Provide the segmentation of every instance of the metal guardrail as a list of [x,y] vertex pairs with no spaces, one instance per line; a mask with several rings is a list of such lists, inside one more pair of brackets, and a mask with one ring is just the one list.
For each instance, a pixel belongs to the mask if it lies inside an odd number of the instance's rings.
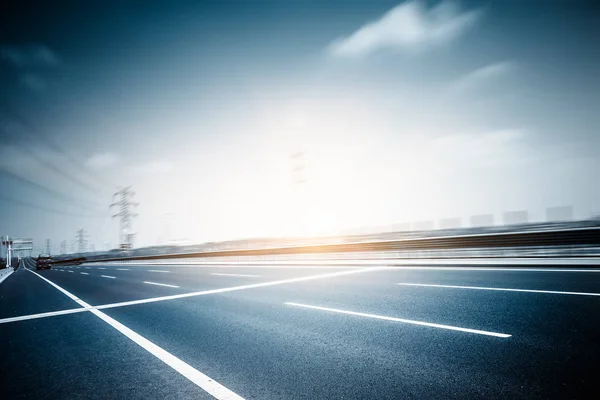
[[81,257],[74,259],[56,260],[53,264],[139,260],[177,259],[219,257],[256,256],[265,256],[299,254],[357,253],[372,252],[444,250],[477,249],[501,249],[558,247],[600,247],[600,227],[521,232],[510,232],[419,238],[351,243],[279,247],[255,249],[238,249],[201,252],[153,255],[106,257]]

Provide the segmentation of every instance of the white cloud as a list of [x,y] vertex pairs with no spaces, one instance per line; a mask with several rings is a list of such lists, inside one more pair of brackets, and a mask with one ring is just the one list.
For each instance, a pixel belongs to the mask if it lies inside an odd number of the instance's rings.
[[144,163],[131,167],[131,171],[135,174],[155,174],[167,172],[173,168],[173,164],[171,162],[163,160],[151,161],[153,162]]
[[449,0],[444,1],[429,10],[421,1],[416,0],[403,3],[390,10],[378,20],[365,25],[351,35],[334,41],[329,47],[330,53],[335,56],[361,57],[383,49],[396,48],[412,48],[438,44],[455,39],[471,27],[479,20],[481,14],[479,10],[460,12],[456,4]]
[[43,45],[31,45],[27,46],[6,46],[0,47],[0,58],[19,68],[46,67],[54,67],[60,65],[60,60],[56,53],[47,46]]
[[483,67],[470,72],[464,75],[452,83],[449,88],[452,91],[460,91],[469,89],[480,84],[503,76],[515,70],[516,66],[514,62],[505,61],[492,64]]
[[93,155],[87,160],[85,164],[89,167],[93,169],[98,169],[107,168],[113,166],[118,162],[119,158],[117,154],[109,152],[99,153]]

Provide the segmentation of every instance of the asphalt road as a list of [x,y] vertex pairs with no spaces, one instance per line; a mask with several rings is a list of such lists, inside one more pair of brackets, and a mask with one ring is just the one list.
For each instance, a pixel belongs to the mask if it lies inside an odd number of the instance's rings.
[[600,364],[600,269],[518,268],[495,269],[348,267],[205,266],[94,264],[73,267],[57,267],[47,271],[28,270],[22,266],[0,285],[0,398],[46,399],[109,398],[145,399],[162,398],[276,399],[367,399],[562,398],[569,399],[600,398],[600,383],[596,375]]

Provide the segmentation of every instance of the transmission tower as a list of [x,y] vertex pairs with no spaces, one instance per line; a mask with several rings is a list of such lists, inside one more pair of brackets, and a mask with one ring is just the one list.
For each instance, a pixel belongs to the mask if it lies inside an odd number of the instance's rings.
[[131,189],[131,185],[120,190],[113,195],[113,202],[110,206],[110,208],[117,207],[120,211],[112,216],[114,218],[120,217],[120,250],[130,250],[133,246],[133,240],[134,234],[132,231],[132,221],[134,217],[137,217],[137,214],[133,213],[132,209],[140,204],[132,201],[132,199],[135,194]]
[[60,253],[62,254],[66,254],[67,252],[67,241],[65,240],[63,240],[60,245]]
[[84,229],[77,230],[77,234],[76,238],[78,246],[78,252],[81,253],[85,252],[87,247],[86,233]]
[[50,239],[46,239],[45,243],[46,247],[46,254],[51,255],[51,243]]

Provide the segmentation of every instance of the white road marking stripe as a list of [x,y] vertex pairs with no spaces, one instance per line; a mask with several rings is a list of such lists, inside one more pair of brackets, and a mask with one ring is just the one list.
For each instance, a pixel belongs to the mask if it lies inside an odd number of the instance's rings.
[[145,281],[142,283],[153,285],[164,286],[166,287],[179,288],[179,286],[167,284],[153,282]]
[[417,270],[428,271],[426,270],[437,271],[441,270],[448,271],[488,271],[507,272],[505,271],[514,272],[564,272],[569,273],[573,272],[592,273],[600,273],[600,269],[561,269],[555,268],[551,269],[542,267],[538,268],[526,268],[510,267],[506,268],[496,267],[430,267],[408,266],[392,266],[388,267],[385,267],[391,270]]
[[222,276],[226,276],[243,277],[260,277],[260,275],[241,274],[220,273],[219,273],[212,273],[209,275]]
[[[90,308],[95,309],[105,309],[123,307],[133,305],[149,303],[172,300],[183,298],[200,296],[264,287],[314,280],[322,279],[359,273],[377,271],[384,268],[362,268],[309,276],[297,278],[292,278],[283,280],[259,283],[239,286],[195,292],[166,296],[137,300],[94,306]],[[54,312],[48,312],[50,313],[33,314],[10,318],[0,319],[0,324],[3,323],[13,322],[30,319],[50,317],[54,315],[61,315]],[[86,310],[75,309],[69,312],[78,312]]]
[[95,315],[156,357],[214,397],[220,400],[244,400],[243,398],[214,380],[165,350],[99,310],[91,308],[91,305],[83,301],[56,284],[36,273],[32,271],[31,272],[44,280]]
[[[243,263],[229,262],[193,263],[173,263],[169,264],[165,263],[143,262],[130,262],[126,263],[114,262],[107,262],[103,265],[125,265],[137,267],[142,267],[155,266],[171,268],[205,268],[210,269],[214,268],[225,269],[249,268],[252,269],[256,268],[275,269],[296,269],[300,270],[311,269],[344,269],[346,270],[354,268],[356,269],[365,267],[370,265],[353,265],[349,264],[331,265],[314,265],[295,262],[297,263],[289,265],[278,263]],[[377,266],[381,266],[383,264],[378,262]]]
[[117,268],[117,270],[122,271],[129,271],[129,269],[123,268]]
[[85,272],[80,272],[80,274],[87,275],[89,275],[89,273]]
[[[155,265],[185,267],[202,267],[214,265],[259,266],[274,266],[278,267],[285,266],[321,266],[325,268],[336,266],[348,267],[353,266],[378,266],[385,265],[391,267],[430,265],[468,265],[481,266],[496,265],[500,267],[507,265],[535,266],[556,265],[591,266],[600,267],[600,261],[599,257],[555,258],[506,258],[496,257],[494,258],[453,258],[448,259],[424,258],[397,259],[391,258],[367,259],[330,259],[312,260],[308,259],[286,260],[236,261],[203,261],[167,260],[153,261],[141,260],[124,262],[114,261],[106,264],[119,265]],[[590,272],[584,269],[576,272]],[[595,269],[591,272],[600,272],[600,269]]]
[[86,269],[91,269],[91,267],[83,267]]
[[96,268],[100,270],[104,270],[107,268],[100,267]]
[[164,273],[168,273],[171,271],[157,270],[148,270],[148,272],[155,272]]
[[343,310],[331,308],[316,306],[302,304],[290,302],[283,303],[292,306],[318,310],[344,314],[377,319],[410,324],[430,327],[442,329],[458,331],[483,335],[505,338],[511,337],[512,335],[494,332],[459,327],[419,321],[398,318],[364,313]]
[[101,275],[101,277],[106,278],[112,279],[116,279],[117,278],[113,276]]
[[398,283],[398,285],[409,286],[423,287],[446,288],[462,289],[483,290],[497,291],[518,292],[534,293],[553,294],[577,295],[586,296],[600,296],[600,293],[579,292],[559,291],[538,290],[528,289],[503,288],[485,287],[458,286],[450,285],[424,284],[408,283]]
[[72,273],[75,272],[70,270],[66,272]]
[[[0,324],[4,323],[8,323],[21,321],[35,319],[43,318],[62,315],[85,312],[89,310],[85,308],[76,308],[74,309],[70,309],[58,311],[41,313],[15,317],[5,318],[0,320]],[[32,270],[26,269],[30,271]]]

